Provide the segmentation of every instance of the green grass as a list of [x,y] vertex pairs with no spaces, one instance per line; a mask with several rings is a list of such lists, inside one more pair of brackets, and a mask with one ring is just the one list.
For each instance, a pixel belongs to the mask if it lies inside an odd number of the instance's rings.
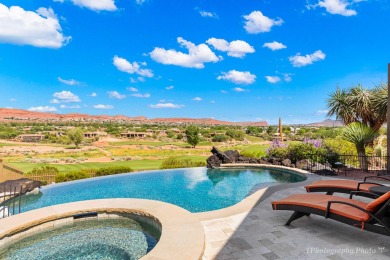
[[268,145],[240,145],[235,147],[240,153],[241,154],[245,156],[258,158],[263,157],[266,155],[266,150],[271,146],[267,144]]
[[13,166],[22,171],[26,173],[32,170],[33,168],[38,167],[50,165],[55,167],[61,172],[75,171],[83,169],[94,169],[106,167],[117,166],[125,166],[130,167],[134,170],[140,171],[141,170],[146,170],[159,169],[161,164],[162,160],[136,160],[132,161],[98,162],[92,162],[76,164],[51,164],[53,165],[43,163],[39,164],[35,163],[7,163],[12,166]]
[[139,145],[156,146],[156,147],[160,146],[173,145],[181,147],[185,147],[190,145],[188,144],[180,141],[176,142],[169,142],[153,141],[139,140],[135,140],[133,141],[125,141],[113,142],[109,142],[109,145],[112,146],[134,145]]
[[249,135],[245,135],[245,139],[246,139],[252,142],[261,142],[265,140],[259,137]]
[[[119,166],[126,166],[131,168],[136,171],[149,170],[159,169],[161,164],[162,160],[134,160],[130,161],[124,161],[102,162],[92,162],[76,164],[56,164],[32,163],[19,162],[7,163],[10,165],[26,173],[32,170],[33,168],[45,166],[49,165],[57,168],[60,172],[64,172],[75,171],[83,169],[94,169],[106,167]],[[207,157],[201,156],[178,156],[178,158],[185,159],[190,159],[195,162],[205,161]]]

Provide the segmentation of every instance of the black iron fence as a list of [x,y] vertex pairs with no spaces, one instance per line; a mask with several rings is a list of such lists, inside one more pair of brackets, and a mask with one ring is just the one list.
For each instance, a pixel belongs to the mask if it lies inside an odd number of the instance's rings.
[[390,156],[374,156],[344,155],[338,155],[330,154],[326,156],[322,155],[311,154],[306,161],[306,170],[316,173],[322,173],[326,174],[328,172],[330,176],[332,172],[337,174],[341,173],[347,176],[349,172],[357,172],[371,174],[382,175],[387,174],[387,162]]
[[20,213],[21,211],[21,203],[22,195],[26,194],[26,189],[23,189],[23,186],[18,187],[10,185],[11,186],[0,185],[0,219],[3,218]]

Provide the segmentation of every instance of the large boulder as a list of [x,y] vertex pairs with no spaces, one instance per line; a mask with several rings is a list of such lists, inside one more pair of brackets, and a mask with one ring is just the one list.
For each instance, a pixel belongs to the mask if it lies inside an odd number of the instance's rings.
[[213,155],[209,157],[208,157],[206,161],[207,163],[207,168],[216,168],[220,167],[220,166],[222,162],[218,157],[219,156]]
[[292,163],[290,159],[286,159],[282,160],[281,164],[284,166],[289,167],[291,167]]
[[248,163],[257,164],[258,162],[258,160],[254,158],[243,156],[239,156],[238,161],[240,163]]
[[304,170],[310,170],[312,168],[312,164],[310,160],[308,159],[305,159],[297,161],[295,165],[296,165],[296,168]]
[[228,150],[224,152],[229,158],[232,162],[233,163],[237,162],[239,159],[240,155],[238,151],[236,150]]
[[223,152],[219,150],[215,147],[212,147],[211,152],[212,154],[216,156],[221,160],[223,164],[232,163],[233,161]]

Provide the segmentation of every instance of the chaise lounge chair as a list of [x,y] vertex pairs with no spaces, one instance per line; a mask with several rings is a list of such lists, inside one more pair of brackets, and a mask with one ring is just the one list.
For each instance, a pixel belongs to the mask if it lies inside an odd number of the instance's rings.
[[390,236],[390,192],[388,192],[369,203],[367,203],[360,201],[336,196],[317,194],[295,194],[281,200],[272,202],[273,210],[290,210],[294,212],[286,223],[285,225],[289,226],[291,222],[304,216],[308,216],[311,214],[322,216],[356,227],[379,234]]
[[331,195],[335,192],[351,194],[352,192],[358,195],[370,198],[376,198],[379,196],[369,191],[369,188],[375,186],[385,186],[381,184],[374,182],[368,182],[367,179],[370,178],[376,178],[384,180],[390,181],[390,176],[389,175],[385,176],[371,176],[365,177],[363,182],[356,181],[352,180],[322,180],[313,182],[309,185],[305,186],[307,192],[326,192],[327,195]]

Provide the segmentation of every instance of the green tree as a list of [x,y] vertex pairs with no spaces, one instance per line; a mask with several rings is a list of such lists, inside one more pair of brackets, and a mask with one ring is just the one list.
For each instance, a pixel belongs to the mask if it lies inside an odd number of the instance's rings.
[[359,157],[360,167],[365,170],[368,170],[368,163],[366,155],[366,149],[365,151],[366,146],[374,140],[379,135],[378,131],[360,122],[354,122],[347,125],[343,130],[341,135],[343,139],[348,141],[354,144],[356,148]]
[[79,144],[83,141],[84,135],[82,129],[78,128],[74,128],[67,131],[67,136],[70,142],[74,144],[75,144],[76,148],[78,148]]
[[365,89],[360,85],[356,86],[346,90],[340,90],[338,87],[335,92],[331,93],[327,101],[328,112],[328,116],[336,115],[336,118],[342,120],[345,125],[355,122],[359,122],[376,130],[378,130],[386,120],[387,102],[387,86],[382,85],[373,89]]
[[199,134],[199,128],[195,125],[191,125],[187,127],[185,132],[188,144],[189,143],[194,149],[198,143],[200,139]]

